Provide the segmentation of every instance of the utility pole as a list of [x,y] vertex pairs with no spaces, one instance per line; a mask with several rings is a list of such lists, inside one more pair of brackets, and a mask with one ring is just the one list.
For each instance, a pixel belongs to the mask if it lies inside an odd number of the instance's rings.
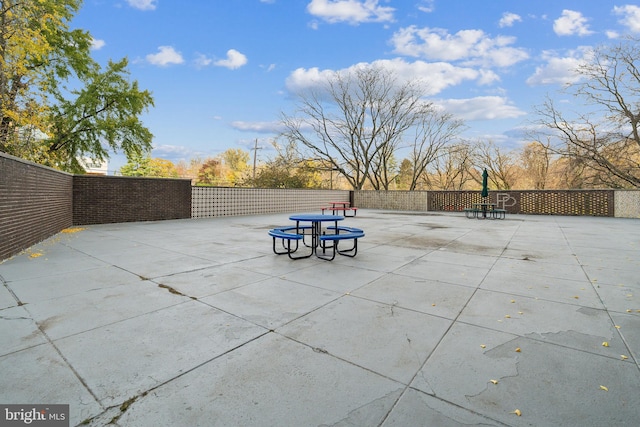
[[253,164],[253,175],[254,187],[255,185],[255,179],[256,167],[257,151],[258,149],[262,149],[262,147],[258,147],[258,139],[256,138],[253,150],[254,151]]

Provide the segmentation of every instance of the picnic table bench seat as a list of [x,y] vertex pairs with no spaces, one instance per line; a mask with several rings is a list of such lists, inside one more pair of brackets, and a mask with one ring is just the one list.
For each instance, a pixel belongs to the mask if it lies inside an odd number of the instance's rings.
[[467,218],[485,218],[488,214],[490,218],[495,219],[506,219],[506,210],[499,208],[494,208],[484,211],[478,208],[464,208],[463,210]]
[[[343,255],[351,257],[355,257],[357,253],[357,243],[358,239],[364,237],[364,231],[358,228],[341,226],[332,226],[327,227],[327,231],[334,230],[335,234],[329,234],[323,233],[320,237],[320,245],[322,249],[323,255],[318,255],[319,258],[326,260],[333,260],[337,254]],[[347,249],[339,249],[339,241],[352,240],[353,242],[352,246]],[[331,249],[331,256],[325,256],[327,249]]]
[[506,215],[506,210],[504,209],[494,208],[493,210],[489,211],[494,219],[505,219]]
[[[292,259],[298,259],[311,257],[312,253],[299,256],[292,256],[298,250],[300,241],[307,246],[304,242],[305,235],[304,230],[312,228],[309,226],[288,226],[286,227],[275,228],[268,231],[268,234],[273,238],[273,252],[278,255],[287,255]],[[277,250],[277,240],[281,240],[283,248],[282,250]],[[292,241],[295,241],[295,247],[292,247]],[[302,230],[302,234],[298,232]]]
[[476,218],[478,214],[482,212],[483,211],[477,208],[464,208],[465,216],[468,218]]

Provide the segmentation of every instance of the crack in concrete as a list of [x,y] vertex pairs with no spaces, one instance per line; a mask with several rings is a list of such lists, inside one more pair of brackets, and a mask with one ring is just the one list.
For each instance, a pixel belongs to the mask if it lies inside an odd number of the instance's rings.
[[20,316],[16,317],[0,316],[0,319],[3,320],[33,320],[33,319],[26,317],[22,317]]
[[346,416],[335,423],[329,424],[320,424],[319,427],[351,426],[356,425],[374,425],[374,421],[377,421],[376,414],[385,414],[385,403],[390,400],[397,400],[404,388],[400,387],[387,393],[348,412]]
[[193,300],[197,300],[197,297],[190,296],[183,293],[170,286],[162,284],[158,284],[158,287],[168,290],[169,292],[173,294],[190,298]]

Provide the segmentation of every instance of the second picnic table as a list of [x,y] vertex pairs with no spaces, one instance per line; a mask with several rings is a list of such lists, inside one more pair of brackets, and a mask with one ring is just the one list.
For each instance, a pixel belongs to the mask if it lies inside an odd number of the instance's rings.
[[475,209],[481,210],[483,218],[487,218],[487,212],[495,209],[496,205],[495,203],[476,203],[471,206]]
[[[351,207],[350,202],[348,201],[332,201],[328,203],[331,206],[321,208],[323,215],[325,210],[331,211],[333,215],[337,215],[338,212],[342,211],[345,217],[352,217],[356,215],[357,209],[356,207]],[[353,212],[353,215],[348,215],[347,212]]]
[[465,208],[464,211],[467,218],[478,218],[485,219],[489,216],[486,214],[490,214],[492,219],[505,219],[506,215],[506,209],[498,209],[496,203],[473,203],[471,208]]

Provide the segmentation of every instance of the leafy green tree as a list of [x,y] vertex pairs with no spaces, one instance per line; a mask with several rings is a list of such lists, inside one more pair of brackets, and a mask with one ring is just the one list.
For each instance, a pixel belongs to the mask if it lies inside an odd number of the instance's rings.
[[262,165],[255,178],[251,182],[255,187],[270,188],[322,188],[321,166],[319,162],[301,158],[298,152],[295,142],[291,141],[284,147],[279,146],[275,141],[273,145],[277,152],[276,157],[268,161]]
[[224,162],[226,179],[231,185],[237,185],[246,179],[249,171],[249,163],[250,157],[249,153],[241,149],[227,149],[221,156]]
[[123,150],[128,156],[139,155],[151,149],[152,133],[140,122],[139,115],[153,105],[152,93],[139,89],[137,82],[129,82],[126,59],[109,63],[105,70],[91,58],[90,51],[92,37],[87,31],[69,29],[69,23],[81,7],[82,0],[3,0],[0,4],[0,150],[17,156],[72,172],[84,171],[77,158],[86,157],[100,161],[109,157],[109,152]]
[[120,172],[123,176],[151,177],[174,178],[179,178],[178,168],[169,160],[157,158],[152,158],[148,152],[143,154],[133,154],[125,165],[121,167]]
[[317,170],[303,167],[294,169],[293,170],[280,164],[269,162],[263,166],[257,174],[253,186],[263,188],[320,188],[320,182]]
[[413,165],[410,159],[403,159],[400,165],[397,179],[398,189],[401,190],[407,190],[410,188],[412,181],[413,169]]
[[197,185],[222,185],[226,184],[223,174],[223,168],[220,159],[216,158],[210,158],[203,163],[198,172],[197,181]]

